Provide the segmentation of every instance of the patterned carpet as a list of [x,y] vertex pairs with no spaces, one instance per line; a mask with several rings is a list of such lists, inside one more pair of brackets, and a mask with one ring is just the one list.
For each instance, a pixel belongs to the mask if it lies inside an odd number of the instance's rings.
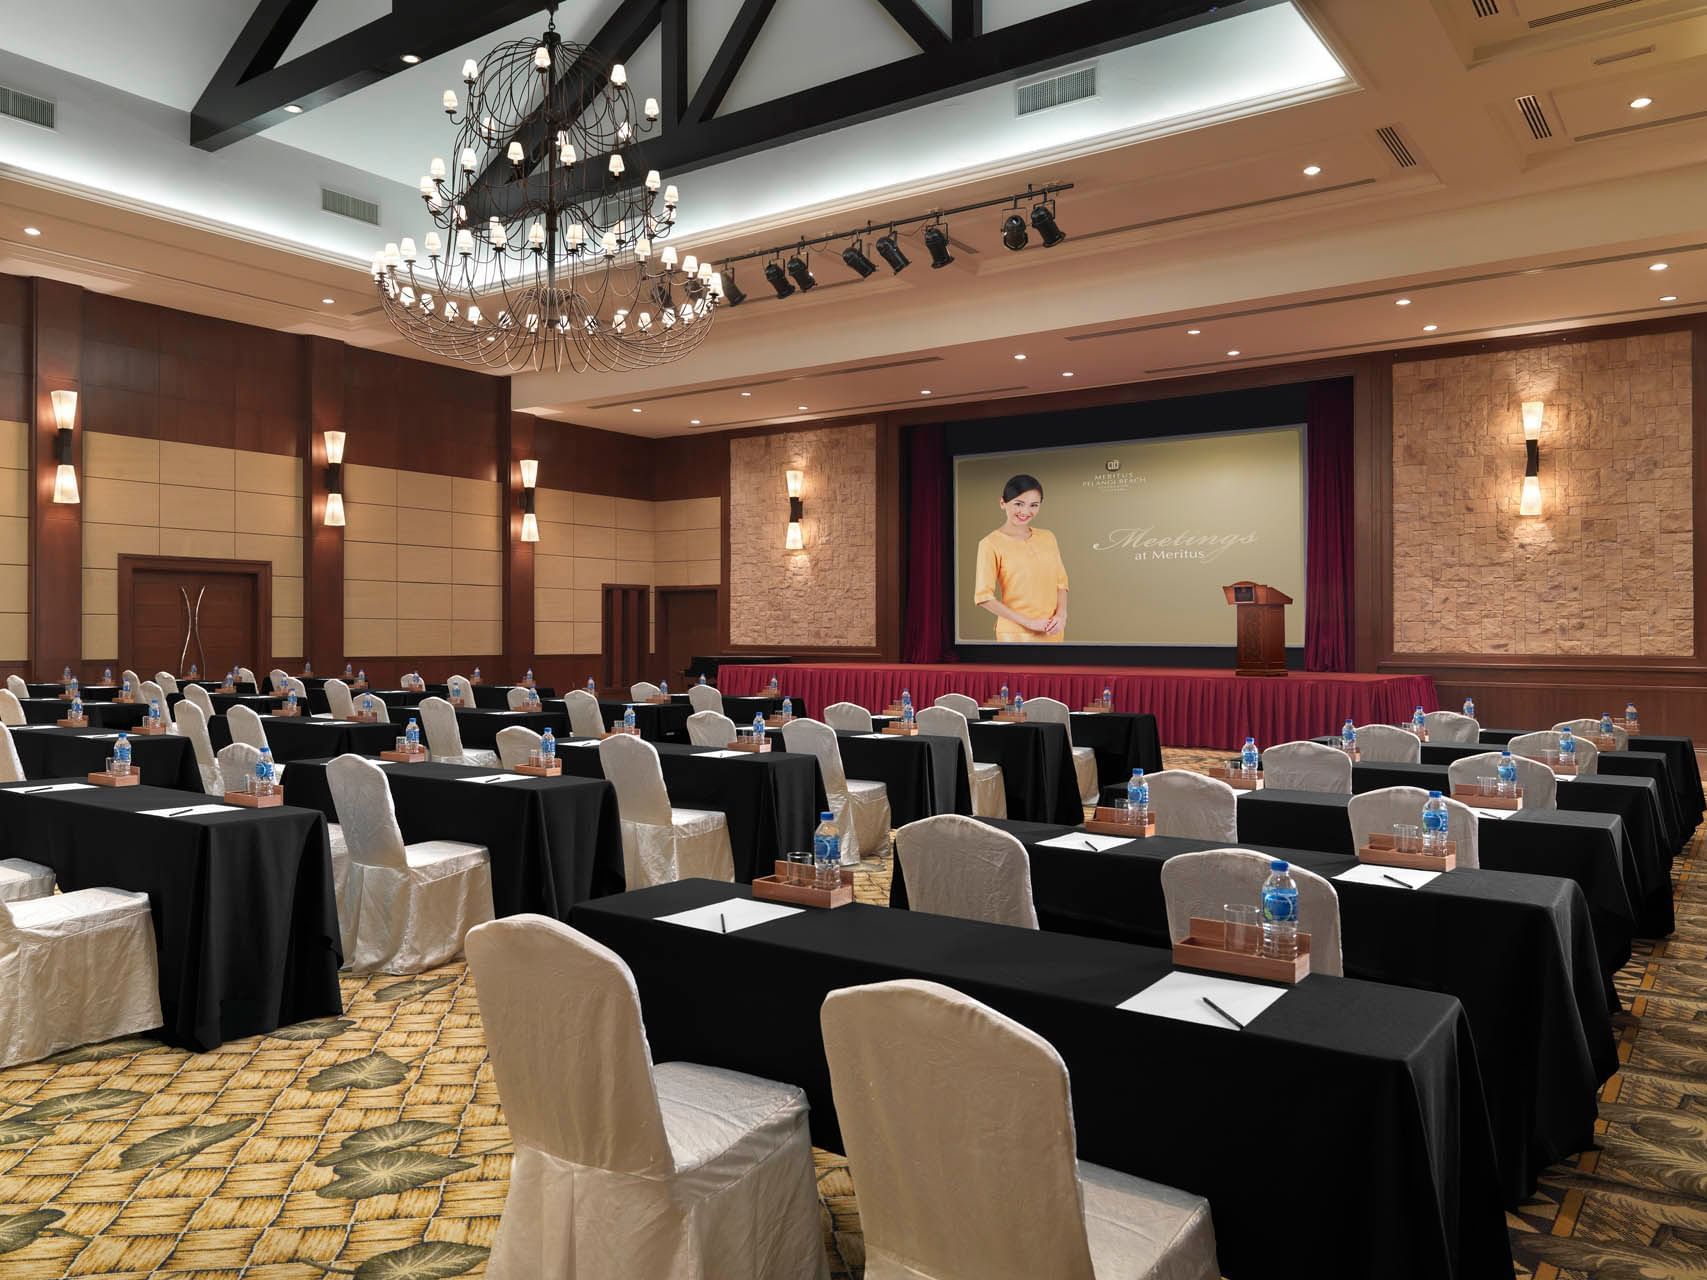
[[[369,1280],[423,1280],[482,1275],[506,1192],[511,1150],[483,1042],[474,990],[460,964],[412,979],[345,980],[345,1015],[193,1055],[138,1038],[75,1050],[45,1062],[0,1071],[0,1276],[13,1280],[95,1276],[121,1280],[303,1280],[330,1275]],[[1707,890],[1690,869],[1702,852],[1699,834],[1678,864],[1678,933],[1665,943],[1643,945],[1620,979],[1624,1068],[1602,1093],[1601,1149],[1549,1170],[1536,1198],[1510,1219],[1519,1277],[1529,1280],[1707,1280]],[[819,1151],[819,1182],[832,1275],[853,1280],[863,1271],[863,1244],[851,1179],[842,1158]],[[857,877],[861,900],[887,901],[888,865],[869,861]],[[1169,751],[1169,764],[1191,768],[1206,754]]]

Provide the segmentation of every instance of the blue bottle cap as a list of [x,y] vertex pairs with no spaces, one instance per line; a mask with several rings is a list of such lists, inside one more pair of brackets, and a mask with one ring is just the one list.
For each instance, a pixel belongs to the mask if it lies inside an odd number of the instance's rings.
[[1145,771],[1141,768],[1134,768],[1132,771],[1132,777],[1142,777]]
[[820,821],[822,822],[831,821],[833,817],[832,811],[823,811],[820,816]]
[[1428,792],[1430,799],[1438,798],[1442,798],[1442,793],[1437,790],[1432,790]]
[[1271,862],[1271,871],[1276,872],[1285,872],[1289,870],[1289,864],[1283,860],[1276,859]]
[[1511,757],[1512,754],[1508,747],[1507,749],[1502,749],[1502,757]]

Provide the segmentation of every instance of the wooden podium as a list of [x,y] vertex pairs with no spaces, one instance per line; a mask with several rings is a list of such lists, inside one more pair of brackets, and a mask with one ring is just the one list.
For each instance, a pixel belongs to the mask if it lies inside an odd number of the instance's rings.
[[1227,602],[1237,608],[1236,641],[1236,676],[1283,677],[1287,675],[1285,663],[1285,606],[1293,602],[1290,597],[1270,586],[1245,581],[1223,587]]

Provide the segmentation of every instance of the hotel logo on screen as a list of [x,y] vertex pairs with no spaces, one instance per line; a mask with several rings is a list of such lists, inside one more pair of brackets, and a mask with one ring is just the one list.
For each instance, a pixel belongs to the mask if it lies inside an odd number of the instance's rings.
[[1081,487],[1104,491],[1122,491],[1146,484],[1149,478],[1141,473],[1123,472],[1120,458],[1111,458],[1104,460],[1102,473],[1095,473],[1081,481]]

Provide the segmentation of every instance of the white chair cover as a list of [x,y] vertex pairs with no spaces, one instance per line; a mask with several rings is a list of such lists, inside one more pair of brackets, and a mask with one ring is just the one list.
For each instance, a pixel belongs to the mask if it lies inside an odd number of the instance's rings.
[[9,674],[6,679],[7,690],[16,698],[23,699],[30,696],[27,682],[18,674]]
[[456,709],[445,698],[429,697],[422,700],[417,709],[432,759],[437,762],[486,766],[495,766],[498,762],[496,751],[463,749]]
[[955,813],[924,818],[901,827],[895,832],[896,858],[903,865],[911,909],[997,924],[1036,929],[1038,925],[1032,893],[1028,850],[1018,838],[977,819]]
[[269,682],[271,691],[282,697],[286,692],[289,675],[284,669],[275,667],[269,673]]
[[475,703],[472,684],[466,677],[456,673],[447,678],[447,699],[460,699],[465,707],[473,707]]
[[830,704],[824,708],[824,722],[837,732],[872,733],[875,728],[871,711],[853,702],[842,701]]
[[[1518,784],[1523,790],[1522,806],[1527,809],[1551,810],[1556,808],[1557,779],[1553,771],[1540,761],[1518,754],[1515,750],[1511,753],[1518,772]],[[1448,767],[1449,783],[1453,786],[1476,783],[1483,776],[1496,776],[1502,757],[1501,752],[1496,750],[1452,761]]]
[[693,877],[730,881],[734,879],[732,850],[725,815],[717,811],[672,808],[655,746],[632,734],[618,734],[605,738],[599,745],[600,766],[617,793],[627,886],[631,889]]
[[18,698],[11,690],[0,690],[0,724],[16,727],[27,723],[27,718]]
[[291,692],[295,692],[302,713],[307,714],[309,701],[307,688],[305,682],[300,678],[286,676],[284,692],[287,694]]
[[914,978],[832,991],[822,1005],[821,1022],[835,1104],[858,1195],[868,1280],[935,1280],[942,1277],[1071,1280],[1215,1280],[1219,1275],[1209,1203],[1197,1196],[1077,1160],[1068,1072],[1055,1048],[1024,1026],[948,987]]
[[54,894],[57,877],[50,867],[20,858],[0,859],[0,901],[17,902]]
[[359,695],[352,694],[352,702],[358,712],[371,711],[379,723],[392,723],[388,706],[382,698],[370,692],[364,692]]
[[147,1031],[162,1025],[154,926],[147,895],[108,888],[94,888],[0,904],[0,1067],[40,1059],[70,1047]]
[[535,691],[523,686],[513,686],[507,691],[506,702],[509,710],[525,710],[533,707],[536,695]]
[[658,685],[642,681],[631,685],[630,694],[630,700],[636,702],[644,702],[651,698],[661,696],[661,690]]
[[827,1276],[803,1090],[728,1070],[681,1062],[652,1065],[633,975],[615,953],[556,920],[525,913],[480,926],[468,934],[467,950],[497,1088],[517,1152],[487,1274],[495,1280],[820,1280]]
[[954,709],[971,721],[980,718],[980,706],[976,699],[962,693],[947,693],[934,700],[933,707]]
[[186,696],[177,703],[174,710],[176,731],[191,741],[204,791],[211,795],[222,795],[225,790],[211,743],[206,716],[199,705]]
[[[1558,723],[1551,727],[1557,733],[1568,726],[1577,737],[1598,737],[1601,733],[1599,718],[1587,717]],[[1614,750],[1627,750],[1629,746],[1629,736],[1626,730],[1614,726],[1612,735],[1615,742]]]
[[726,747],[736,738],[736,727],[731,719],[716,710],[703,710],[692,713],[686,721],[691,745],[721,748]]
[[527,763],[530,755],[540,750],[543,735],[523,725],[513,725],[500,730],[495,737],[500,766],[508,769]]
[[1082,805],[1095,805],[1101,792],[1095,751],[1091,748],[1072,746],[1071,709],[1065,704],[1050,697],[1036,697],[1025,701],[1025,712],[1027,720],[1062,724],[1064,728],[1072,756]]
[[822,722],[802,717],[790,721],[782,730],[786,751],[812,754],[817,757],[830,808],[842,833],[842,863],[853,866],[866,853],[880,854],[887,849],[890,829],[890,807],[885,783],[850,779],[846,776],[834,730]]
[[255,767],[260,759],[260,751],[248,742],[234,741],[217,751],[216,760],[221,779],[225,786],[233,790],[245,779],[254,776]]
[[204,717],[211,719],[216,713],[210,694],[202,685],[194,683],[183,686],[184,700],[191,702],[203,712]]
[[139,688],[139,696],[145,710],[152,705],[157,705],[163,719],[169,722],[171,713],[166,693],[156,681],[143,681]]
[[1225,781],[1182,769],[1167,769],[1146,776],[1158,835],[1233,842],[1237,840],[1237,791]]
[[[1239,847],[1174,855],[1162,865],[1161,875],[1171,938],[1176,942],[1188,936],[1192,915],[1221,919],[1225,903],[1241,902],[1261,906],[1261,888],[1271,873],[1271,856]],[[1298,888],[1299,930],[1310,934],[1311,972],[1343,977],[1339,905],[1336,891],[1328,879],[1292,863],[1289,872]]]
[[1472,717],[1450,711],[1425,712],[1425,727],[1431,743],[1474,744],[1479,742],[1481,729],[1478,721]]
[[1356,728],[1358,753],[1361,760],[1371,762],[1419,763],[1421,758],[1421,740],[1414,734],[1391,725],[1376,723]]
[[259,692],[259,683],[253,670],[246,667],[241,666],[237,668],[237,678],[240,683],[247,683],[256,686],[257,692]]
[[575,737],[584,739],[600,737],[605,732],[598,700],[583,689],[570,691],[564,699],[570,723],[570,731]]
[[25,781],[26,776],[9,726],[0,725],[0,783],[7,783]]
[[[1413,787],[1391,787],[1352,796],[1347,806],[1354,849],[1363,847],[1372,834],[1391,835],[1394,824],[1421,826],[1423,809],[1428,800],[1428,791]],[[1456,866],[1472,869],[1479,868],[1478,844],[1479,824],[1477,816],[1466,803],[1443,796],[1447,804],[1449,818],[1448,835],[1455,843]]]
[[720,714],[725,713],[722,694],[713,686],[695,684],[688,687],[687,693],[691,705],[696,712],[710,711]]
[[917,727],[922,734],[959,737],[967,766],[973,815],[980,817],[1006,818],[1007,806],[1004,777],[1000,765],[974,761],[972,753],[968,718],[955,708],[943,705],[940,698],[937,703],[916,713]]
[[138,695],[142,685],[142,680],[134,670],[126,669],[121,672],[121,692],[123,687],[122,680],[128,680],[130,691],[133,697]]
[[1350,794],[1352,761],[1349,756],[1339,749],[1308,741],[1296,741],[1270,747],[1261,755],[1263,784],[1266,788]]
[[269,746],[264,727],[258,714],[249,707],[237,703],[225,714],[233,743],[246,743],[258,751]]
[[443,839],[404,845],[384,769],[368,759],[347,753],[328,764],[327,779],[349,855],[347,892],[340,902],[341,929],[346,907],[352,924],[344,941],[345,968],[355,973],[416,973],[448,963],[462,953],[463,939],[469,928],[493,918],[489,856],[484,846]]
[[179,681],[172,673],[165,671],[156,672],[154,680],[166,693],[180,693]]
[[334,718],[350,720],[356,716],[355,705],[349,685],[340,678],[330,678],[325,681],[323,688],[325,692],[330,713]]
[[[1507,745],[1514,755],[1520,755],[1539,760],[1543,751],[1557,752],[1561,734],[1553,729],[1517,735]],[[1592,776],[1598,773],[1598,748],[1591,742],[1577,737],[1573,729],[1578,776]]]

